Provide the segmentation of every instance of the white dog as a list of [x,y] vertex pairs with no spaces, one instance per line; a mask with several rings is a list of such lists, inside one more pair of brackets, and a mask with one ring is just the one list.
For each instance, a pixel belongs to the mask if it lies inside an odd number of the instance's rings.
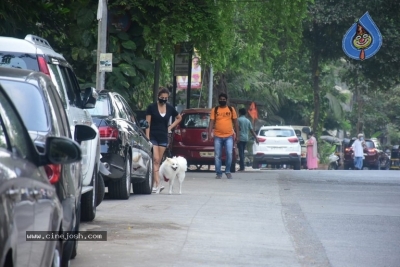
[[144,175],[145,173],[146,167],[143,160],[142,155],[141,153],[134,153],[132,159],[132,174],[139,175]]
[[161,165],[159,172],[160,181],[163,180],[166,182],[169,182],[169,194],[172,194],[172,190],[175,179],[177,178],[179,182],[179,194],[182,194],[182,184],[185,178],[185,173],[187,170],[187,163],[186,159],[180,156],[176,157],[170,158],[167,157],[166,159]]

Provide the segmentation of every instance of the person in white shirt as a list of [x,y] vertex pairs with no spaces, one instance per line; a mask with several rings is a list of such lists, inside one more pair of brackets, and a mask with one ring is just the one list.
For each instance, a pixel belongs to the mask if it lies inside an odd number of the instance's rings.
[[364,139],[363,134],[358,134],[358,139],[356,139],[352,145],[352,147],[354,154],[354,164],[355,170],[361,170],[363,166],[363,162],[364,152],[365,143]]

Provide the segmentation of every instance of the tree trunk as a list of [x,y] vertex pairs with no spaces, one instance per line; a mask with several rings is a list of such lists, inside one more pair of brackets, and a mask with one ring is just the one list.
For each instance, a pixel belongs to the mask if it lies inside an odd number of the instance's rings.
[[319,51],[314,51],[312,52],[311,63],[312,72],[313,86],[314,107],[313,125],[312,126],[314,134],[318,129],[318,125],[320,117],[320,92],[319,77],[320,73],[319,68]]
[[[224,73],[219,73],[215,75],[218,75],[218,82],[214,87],[214,89],[215,95],[214,95],[216,100],[218,100],[218,96],[220,93],[224,93],[228,94],[227,89],[227,85],[225,75]],[[229,98],[232,97],[228,95],[228,101],[229,103]],[[217,101],[216,101],[217,103],[219,102]]]

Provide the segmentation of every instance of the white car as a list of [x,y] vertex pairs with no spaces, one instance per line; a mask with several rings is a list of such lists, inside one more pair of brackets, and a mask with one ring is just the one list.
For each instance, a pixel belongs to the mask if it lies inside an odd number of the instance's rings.
[[252,167],[255,169],[265,167],[270,164],[273,165],[292,165],[295,170],[300,170],[301,164],[301,145],[293,127],[289,126],[262,126],[259,130],[257,137],[259,144],[254,143],[253,148],[253,162]]
[[86,109],[94,108],[97,98],[97,94],[95,88],[88,88],[81,90],[76,76],[73,71],[72,67],[61,54],[57,53],[50,45],[47,40],[34,35],[28,35],[23,39],[7,37],[0,37],[0,67],[6,67],[28,69],[41,72],[49,76],[54,84],[60,96],[67,114],[70,128],[73,138],[75,126],[80,124],[87,125],[93,128],[97,134],[95,139],[81,143],[82,157],[82,187],[81,206],[80,211],[77,211],[77,228],[79,228],[79,220],[90,221],[94,219],[96,214],[96,207],[100,202],[104,195],[104,184],[101,180],[99,173],[102,164],[100,161],[100,142],[98,129],[93,122],[90,114]]

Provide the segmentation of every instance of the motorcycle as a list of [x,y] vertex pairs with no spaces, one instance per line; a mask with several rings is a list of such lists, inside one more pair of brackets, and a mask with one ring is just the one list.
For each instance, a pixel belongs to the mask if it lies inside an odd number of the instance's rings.
[[329,161],[328,170],[338,170],[340,165],[339,161],[340,157],[333,153],[328,157]]

